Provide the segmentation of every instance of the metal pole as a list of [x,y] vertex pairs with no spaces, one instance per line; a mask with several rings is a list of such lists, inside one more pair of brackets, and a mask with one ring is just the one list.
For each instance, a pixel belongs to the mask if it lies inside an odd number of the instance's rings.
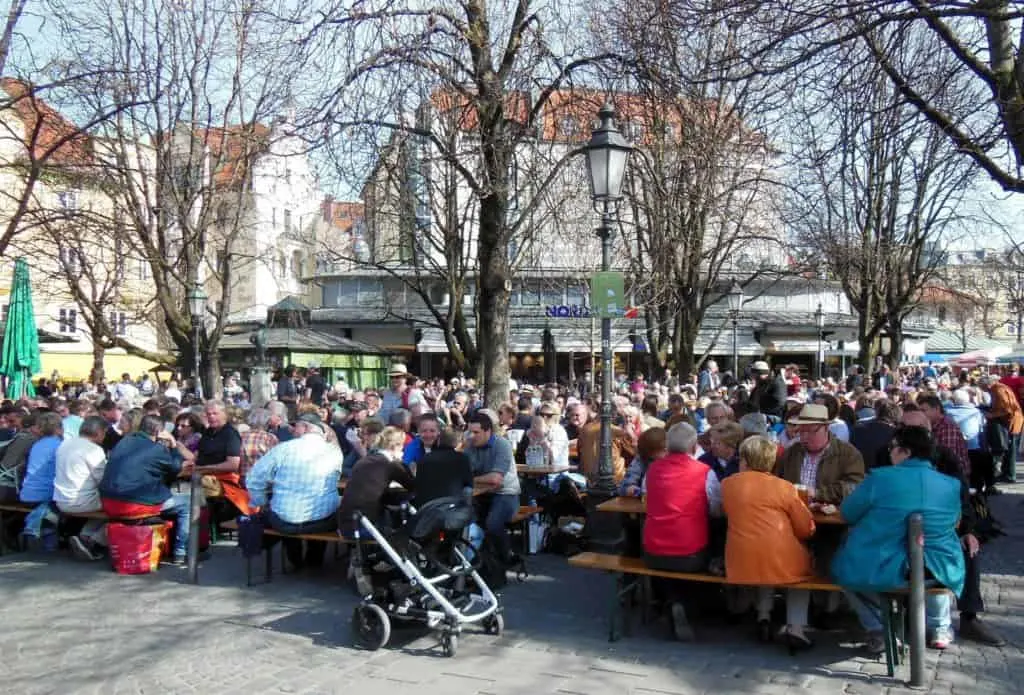
[[[201,477],[197,472],[193,472],[190,482],[190,513],[189,536],[187,552],[187,566],[190,583],[198,584],[198,562],[201,508]],[[196,393],[200,400],[202,399],[202,387],[200,373],[200,322],[193,316],[194,340],[194,360]]]
[[732,365],[734,377],[738,383],[740,379],[740,375],[738,365],[738,330],[737,326],[738,322],[737,312],[733,312],[732,321]]
[[909,606],[910,630],[909,636],[910,648],[910,687],[919,688],[924,685],[924,665],[926,630],[925,615],[924,541],[923,526],[923,516],[919,513],[914,513],[908,517],[908,552],[910,568],[910,583]]
[[823,367],[822,344],[822,332],[819,328],[818,335],[818,339],[816,359],[817,373],[817,379],[820,381],[823,377]]
[[[598,471],[598,492],[609,496],[613,495],[615,490],[612,460],[612,380],[613,362],[611,346],[611,318],[605,314],[601,319],[602,379],[602,389],[599,466]],[[602,212],[599,233],[602,249],[602,272],[610,271],[611,239],[611,214],[606,201]]]

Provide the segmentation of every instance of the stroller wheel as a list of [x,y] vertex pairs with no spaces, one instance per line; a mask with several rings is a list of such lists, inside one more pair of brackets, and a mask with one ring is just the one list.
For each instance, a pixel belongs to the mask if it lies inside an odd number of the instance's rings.
[[499,612],[486,619],[484,623],[484,627],[487,634],[492,634],[500,637],[503,632],[504,628],[504,622],[503,617]]
[[369,651],[375,651],[386,645],[389,639],[391,630],[390,621],[386,613],[380,606],[370,603],[361,603],[354,608],[352,618],[352,630],[357,645]]
[[451,658],[456,656],[458,647],[458,638],[456,634],[451,632],[445,632],[442,637],[442,649],[445,656]]

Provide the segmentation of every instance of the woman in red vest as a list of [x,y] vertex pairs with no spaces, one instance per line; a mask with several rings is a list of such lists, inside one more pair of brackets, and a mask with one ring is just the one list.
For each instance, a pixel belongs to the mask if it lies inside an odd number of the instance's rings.
[[[646,564],[653,569],[687,573],[704,572],[707,566],[709,515],[721,516],[721,497],[719,480],[710,467],[696,460],[697,434],[695,429],[687,423],[676,423],[667,432],[667,455],[651,463],[646,476],[646,502],[647,518],[644,526],[643,541]],[[680,640],[691,640],[692,635],[679,594],[672,582],[663,586],[669,599],[674,636]]]

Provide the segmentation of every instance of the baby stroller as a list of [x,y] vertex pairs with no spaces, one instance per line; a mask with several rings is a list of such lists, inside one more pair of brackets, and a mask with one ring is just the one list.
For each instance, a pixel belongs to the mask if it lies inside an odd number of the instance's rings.
[[391,630],[391,621],[424,622],[429,629],[441,631],[441,644],[445,656],[452,657],[457,653],[458,637],[465,624],[480,623],[488,634],[500,635],[504,626],[499,599],[485,583],[469,558],[476,558],[476,552],[462,537],[472,518],[472,508],[467,500],[453,497],[432,500],[417,511],[408,505],[401,505],[394,530],[382,531],[364,515],[356,513],[355,548],[352,557],[355,571],[367,573],[372,587],[353,611],[352,627],[357,644],[368,650],[376,650],[387,644]]

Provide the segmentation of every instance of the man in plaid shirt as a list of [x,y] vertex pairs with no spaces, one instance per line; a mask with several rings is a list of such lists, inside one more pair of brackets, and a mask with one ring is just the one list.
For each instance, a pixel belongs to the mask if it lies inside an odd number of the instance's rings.
[[267,431],[271,412],[264,408],[253,408],[248,418],[249,430],[241,434],[240,465],[239,473],[242,480],[244,481],[249,472],[259,459],[280,442],[275,435]]
[[961,466],[965,479],[970,480],[970,462],[965,438],[960,428],[952,418],[946,415],[941,401],[937,396],[926,394],[917,397],[917,405],[930,422],[933,439],[936,445],[947,448],[955,457]]
[[[316,413],[300,415],[293,428],[298,438],[277,445],[262,457],[248,473],[246,486],[249,491],[251,507],[264,507],[264,518],[271,527],[284,534],[324,533],[337,530],[336,512],[340,502],[338,485],[343,463],[340,449],[325,440],[325,425]],[[309,541],[304,558],[302,554],[302,539],[284,538],[285,550],[291,564],[297,568],[322,565],[326,543],[322,541]]]

